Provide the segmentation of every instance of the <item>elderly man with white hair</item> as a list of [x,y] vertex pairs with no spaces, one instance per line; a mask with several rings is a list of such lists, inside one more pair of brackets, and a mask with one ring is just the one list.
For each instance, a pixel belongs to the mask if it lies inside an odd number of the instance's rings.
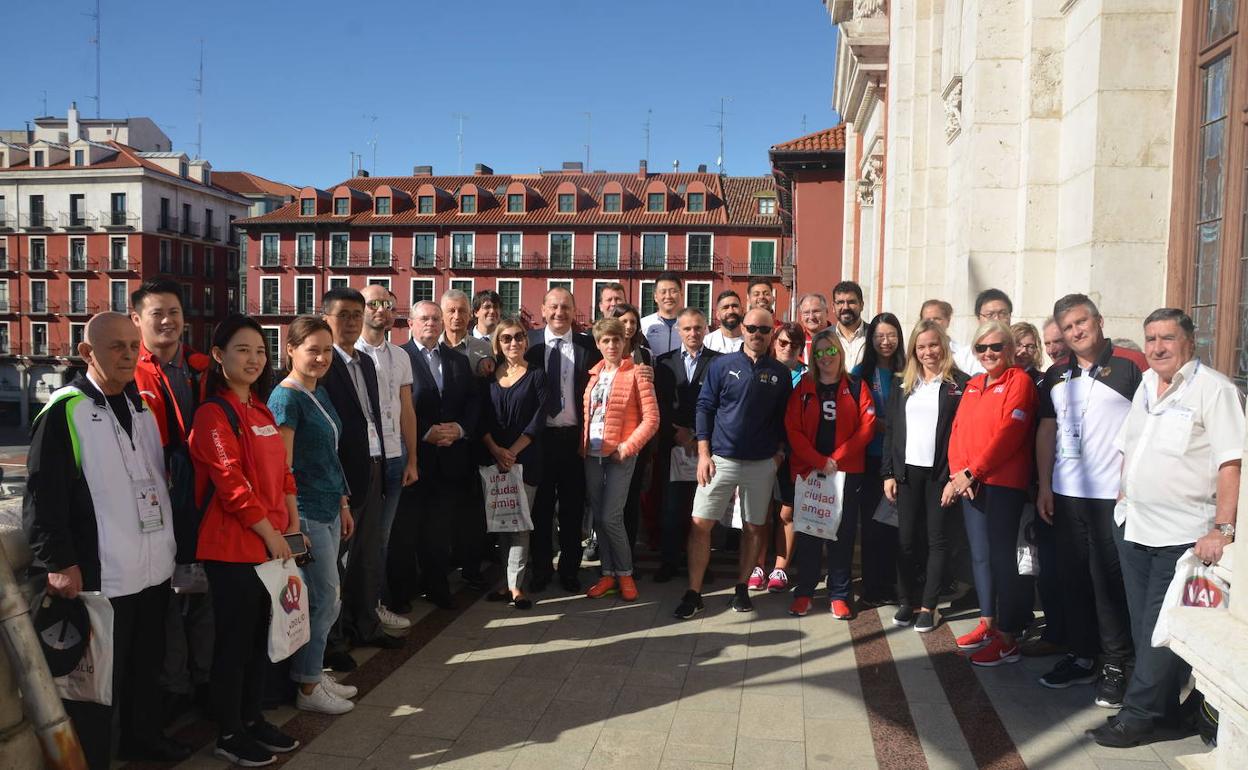
[[493,373],[494,361],[490,340],[474,336],[472,329],[474,318],[471,301],[466,293],[458,289],[449,289],[441,296],[440,307],[444,331],[438,341],[452,350],[462,354],[467,358],[472,371],[479,376],[488,376]]

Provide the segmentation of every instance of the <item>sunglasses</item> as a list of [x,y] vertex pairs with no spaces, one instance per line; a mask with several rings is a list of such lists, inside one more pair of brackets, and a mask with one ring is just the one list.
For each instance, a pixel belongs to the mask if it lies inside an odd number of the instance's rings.
[[776,340],[776,345],[779,347],[792,347],[796,344],[792,340],[782,337],[778,337]]
[[524,334],[501,334],[497,336],[500,344],[505,345],[511,344],[514,342],[523,342],[527,340]]
[[996,342],[998,343],[980,344],[975,344],[974,347],[975,352],[981,354],[990,350],[998,353],[1004,350],[1006,343],[1002,342]]
[[370,309],[376,310],[381,309],[390,309],[394,307],[395,303],[391,300],[370,300],[366,302],[366,306]]
[[835,346],[829,346],[814,352],[813,357],[816,359],[829,358],[840,355],[840,350]]
[[742,327],[749,333],[752,334],[768,334],[772,331],[772,327],[767,325],[753,325],[747,324]]

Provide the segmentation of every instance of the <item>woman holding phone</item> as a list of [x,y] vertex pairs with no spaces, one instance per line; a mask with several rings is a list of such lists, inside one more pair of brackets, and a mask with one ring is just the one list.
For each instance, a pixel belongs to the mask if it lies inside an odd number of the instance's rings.
[[268,659],[267,650],[271,598],[254,567],[270,559],[289,559],[293,553],[285,534],[301,541],[295,484],[274,419],[261,397],[269,389],[272,373],[260,327],[254,320],[235,313],[220,323],[215,330],[204,388],[208,398],[197,410],[188,444],[196,475],[196,500],[208,502],[199,529],[196,557],[202,562],[211,588],[215,627],[210,694],[220,734],[213,754],[242,766],[261,766],[276,762],[275,753],[294,751],[300,743],[265,720],[261,708]]
[[356,694],[356,687],[341,684],[322,671],[327,637],[340,611],[340,580],[337,566],[340,542],[349,538],[355,529],[348,502],[349,492],[336,450],[342,424],[325,389],[319,386],[319,379],[327,373],[335,354],[330,328],[322,318],[301,315],[289,325],[286,348],[290,373],[270,395],[268,403],[276,421],[296,483],[298,508],[309,543],[310,563],[304,568],[310,607],[310,639],[291,659],[291,677],[299,686],[295,704],[298,709],[331,714],[348,713],[355,705],[348,699]]

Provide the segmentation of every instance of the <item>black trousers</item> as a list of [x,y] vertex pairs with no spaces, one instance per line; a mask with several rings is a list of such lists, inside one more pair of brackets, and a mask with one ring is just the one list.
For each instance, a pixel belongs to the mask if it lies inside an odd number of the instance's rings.
[[1065,601],[1068,644],[1072,653],[1082,658],[1093,658],[1100,652],[1105,663],[1126,666],[1133,657],[1132,635],[1119,554],[1115,540],[1113,516],[1115,500],[1077,498],[1054,495],[1054,520],[1058,542],[1058,562]]
[[883,495],[883,480],[880,476],[881,457],[867,455],[865,471],[862,475],[858,501],[859,530],[861,539],[861,596],[878,601],[887,598],[893,593],[896,582],[896,570],[898,546],[898,528],[876,521],[873,517]]
[[397,604],[411,601],[420,594],[421,572],[417,555],[419,542],[420,512],[426,503],[423,497],[426,481],[422,479],[402,489],[400,500],[392,526],[386,560],[386,578],[389,597]]
[[382,557],[385,533],[382,527],[382,512],[385,471],[385,460],[371,463],[369,491],[362,506],[351,509],[356,528],[352,537],[342,543],[338,561],[342,602],[340,615],[330,632],[327,650],[345,650],[348,645],[367,642],[378,637],[382,632],[376,608],[381,599],[383,585],[385,578],[385,564]]
[[898,533],[897,586],[898,600],[904,605],[935,608],[939,600],[939,592],[944,582],[948,550],[948,517],[951,509],[940,506],[941,496],[946,479],[941,475],[935,475],[932,468],[906,465],[906,481],[898,483],[897,494],[898,516]]
[[473,494],[471,484],[478,483],[472,477],[452,478],[438,475],[433,478],[422,477],[411,488],[420,500],[415,517],[416,552],[421,578],[421,590],[432,599],[445,599],[450,597],[448,577],[457,534],[462,526],[459,520],[467,516],[484,520],[483,508],[472,508]]
[[149,744],[159,738],[164,720],[159,679],[163,663],[165,640],[164,628],[168,603],[171,591],[169,580],[136,593],[110,599],[113,611],[113,705],[63,700],[67,714],[75,725],[89,768],[107,770],[112,756],[112,723],[115,708],[120,716],[120,738],[123,745],[138,746]]
[[1057,645],[1065,646],[1067,642],[1066,619],[1066,606],[1058,560],[1057,538],[1055,525],[1047,523],[1037,515],[1034,520],[1034,527],[1038,550],[1040,573],[1036,580],[1040,601],[1045,617],[1045,624],[1042,639]]
[[462,568],[465,579],[479,579],[481,575],[481,564],[486,555],[487,532],[484,511],[484,494],[477,471],[477,466],[472,466],[473,476],[462,480],[462,509],[454,515],[454,545],[452,560]]
[[255,565],[208,561],[204,565],[212,590],[213,608],[216,617],[229,620],[216,626],[210,688],[214,713],[221,735],[233,735],[262,717],[261,706],[269,661],[267,649],[271,601],[267,590],[255,572]]
[[586,493],[584,463],[579,453],[581,434],[579,427],[553,428],[547,427],[543,434],[543,477],[536,494],[533,515],[534,528],[531,540],[531,557],[532,573],[535,578],[549,577],[552,572],[553,538],[557,510],[560,553],[558,572],[563,577],[575,577],[579,571],[582,555],[582,522],[584,517]]

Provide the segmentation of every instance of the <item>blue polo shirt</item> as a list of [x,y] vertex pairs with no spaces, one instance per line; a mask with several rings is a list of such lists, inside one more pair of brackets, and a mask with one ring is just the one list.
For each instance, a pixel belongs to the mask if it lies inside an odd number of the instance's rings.
[[773,458],[785,439],[784,419],[787,402],[792,390],[792,378],[790,370],[770,356],[763,357],[756,363],[743,350],[715,357],[710,363],[697,401],[696,414],[696,439],[710,440],[712,454],[732,459],[749,461]]

